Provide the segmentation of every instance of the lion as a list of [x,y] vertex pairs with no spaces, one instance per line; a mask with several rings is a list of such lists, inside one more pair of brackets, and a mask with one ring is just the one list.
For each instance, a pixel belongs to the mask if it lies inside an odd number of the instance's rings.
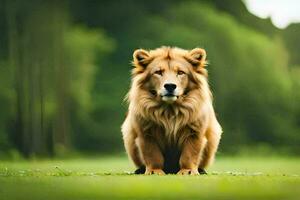
[[186,50],[175,47],[167,47],[163,46],[154,50],[150,50],[138,49],[134,51],[132,65],[133,63],[131,86],[126,98],[129,104],[127,116],[121,127],[125,149],[127,153],[137,168],[136,173],[153,174],[162,175],[168,173],[175,173],[183,175],[196,175],[200,173],[206,173],[206,168],[213,162],[219,143],[221,137],[222,129],[217,120],[212,101],[213,101],[212,94],[209,87],[207,78],[208,74],[206,68],[207,63],[206,58],[206,51],[201,48],[196,48],[192,50]]

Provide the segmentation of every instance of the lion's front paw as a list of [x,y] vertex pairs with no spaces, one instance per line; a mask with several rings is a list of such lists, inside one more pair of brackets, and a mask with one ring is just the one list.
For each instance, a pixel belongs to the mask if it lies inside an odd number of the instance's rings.
[[152,174],[157,175],[165,175],[164,171],[160,169],[149,169],[147,168],[145,172],[145,175],[154,175]]
[[199,175],[198,169],[182,169],[176,174],[181,175]]

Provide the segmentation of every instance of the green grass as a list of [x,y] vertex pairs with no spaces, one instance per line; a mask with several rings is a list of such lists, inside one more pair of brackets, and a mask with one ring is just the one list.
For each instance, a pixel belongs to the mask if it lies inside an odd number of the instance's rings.
[[158,176],[154,175],[150,176],[138,175],[134,175],[130,173],[134,169],[127,159],[122,157],[107,157],[98,159],[83,159],[44,161],[17,161],[19,162],[0,161],[0,200],[20,199],[33,200],[45,200],[50,199],[57,200],[61,199],[66,200],[74,200],[81,199],[85,200],[100,199],[182,199],[226,199],[230,200],[235,199],[300,199],[300,158],[261,158],[246,157],[228,158],[218,158],[214,166],[210,168],[208,175],[194,176],[178,176],[174,175]]

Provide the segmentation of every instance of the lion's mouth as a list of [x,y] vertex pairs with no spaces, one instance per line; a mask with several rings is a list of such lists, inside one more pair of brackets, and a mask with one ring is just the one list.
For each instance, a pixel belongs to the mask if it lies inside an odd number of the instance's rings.
[[168,103],[172,103],[177,100],[178,96],[177,96],[173,94],[168,94],[161,96],[163,101],[167,102]]

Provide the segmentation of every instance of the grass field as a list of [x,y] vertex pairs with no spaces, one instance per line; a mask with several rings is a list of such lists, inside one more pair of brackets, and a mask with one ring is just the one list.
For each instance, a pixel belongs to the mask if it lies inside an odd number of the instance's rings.
[[16,162],[6,161],[0,161],[0,200],[22,199],[31,200],[45,200],[50,199],[57,200],[61,199],[65,200],[120,199],[207,199],[226,199],[230,200],[235,199],[280,199],[284,200],[295,199],[300,199],[300,158],[275,158],[232,157],[218,158],[214,166],[208,170],[208,175],[194,176],[178,176],[174,175],[158,176],[154,175],[150,176],[138,175],[134,175],[130,173],[134,168],[125,157],[105,157],[94,159],[82,159],[42,161],[20,161]]

